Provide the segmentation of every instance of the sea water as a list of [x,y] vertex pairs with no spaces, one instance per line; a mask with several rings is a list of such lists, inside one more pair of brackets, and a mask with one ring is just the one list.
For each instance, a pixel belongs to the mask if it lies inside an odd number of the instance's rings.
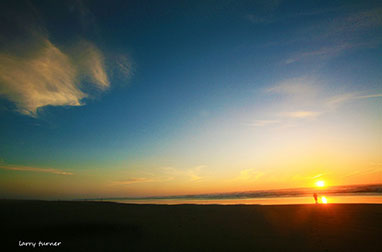
[[[106,199],[102,201],[111,201],[120,203],[135,204],[164,204],[168,205],[185,204],[209,204],[232,205],[237,205],[241,204],[250,205],[254,204],[265,205],[274,205],[307,204],[314,204],[315,202],[313,196],[298,196],[292,197],[267,197],[245,198],[207,198],[199,197],[201,198],[194,197],[190,198],[186,197],[170,198],[145,198],[123,199]],[[376,193],[364,194],[366,193],[351,193],[353,194],[339,195],[318,195],[318,204],[324,204],[321,197],[325,197],[327,204],[340,203],[352,203],[375,204],[382,204],[382,194]]]

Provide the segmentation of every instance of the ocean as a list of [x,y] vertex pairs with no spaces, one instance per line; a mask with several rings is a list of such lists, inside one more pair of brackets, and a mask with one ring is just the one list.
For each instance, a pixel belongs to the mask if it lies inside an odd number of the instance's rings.
[[168,205],[183,204],[210,204],[233,205],[248,204],[271,205],[296,204],[316,204],[312,194],[317,193],[319,204],[344,203],[365,203],[382,204],[382,184],[374,184],[372,185],[354,185],[329,187],[324,189],[310,188],[297,188],[287,189],[265,190],[250,191],[242,192],[219,193],[192,195],[162,196],[144,197],[133,197],[91,199],[89,200],[106,201],[131,204],[164,204]]

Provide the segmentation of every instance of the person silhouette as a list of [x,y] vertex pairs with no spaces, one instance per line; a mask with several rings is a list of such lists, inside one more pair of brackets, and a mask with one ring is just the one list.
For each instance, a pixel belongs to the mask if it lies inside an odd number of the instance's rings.
[[313,196],[316,204],[318,204],[318,197],[317,193],[314,193]]

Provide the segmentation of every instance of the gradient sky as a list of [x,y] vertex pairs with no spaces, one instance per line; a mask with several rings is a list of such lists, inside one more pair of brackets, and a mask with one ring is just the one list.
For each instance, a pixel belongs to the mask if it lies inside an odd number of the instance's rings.
[[30,1],[1,1],[0,9],[0,198],[47,198],[51,199],[191,194],[311,186],[320,178],[330,185],[382,183],[382,4],[377,1],[67,1]]

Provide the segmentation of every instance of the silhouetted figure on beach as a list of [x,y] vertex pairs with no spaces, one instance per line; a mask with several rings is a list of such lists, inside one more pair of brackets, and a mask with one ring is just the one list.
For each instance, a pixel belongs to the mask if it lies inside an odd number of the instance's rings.
[[317,193],[314,193],[313,196],[316,204],[318,204],[318,197]]

